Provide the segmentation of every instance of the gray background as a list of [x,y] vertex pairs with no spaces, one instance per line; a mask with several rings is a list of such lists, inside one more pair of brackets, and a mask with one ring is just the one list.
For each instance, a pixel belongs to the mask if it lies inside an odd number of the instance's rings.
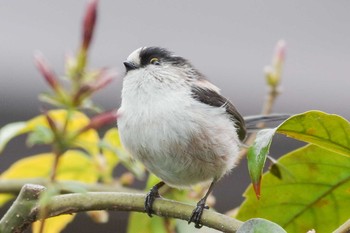
[[[205,1],[201,0],[185,1],[156,0],[148,1],[114,1],[100,0],[98,26],[92,47],[90,65],[94,67],[108,66],[117,68],[121,77],[102,92],[96,96],[95,101],[107,109],[118,108],[120,101],[120,94],[123,71],[122,61],[135,49],[142,46],[156,45],[166,47],[187,58],[213,82],[221,88],[224,95],[234,102],[243,115],[256,114],[260,112],[266,90],[263,72],[263,67],[271,63],[272,52],[276,42],[280,39],[285,39],[287,43],[287,58],[283,75],[283,91],[275,106],[275,112],[298,113],[312,109],[316,109],[341,115],[350,120],[349,102],[350,98],[350,2],[345,0],[333,1]],[[33,52],[39,50],[44,53],[58,74],[63,74],[64,54],[69,51],[75,51],[80,38],[80,25],[86,1],[80,0],[68,0],[54,1],[50,0],[12,1],[0,0],[0,126],[13,121],[25,120],[39,113],[37,95],[48,88],[33,65]],[[215,193],[217,200],[217,208],[222,212],[228,210],[227,206],[234,207],[242,201],[242,193],[248,183],[244,162],[240,167],[218,184]],[[11,143],[0,158],[1,173],[14,159],[37,152],[37,148],[29,150],[23,147],[23,137]],[[299,143],[278,136],[273,145],[272,155],[277,157]],[[97,226],[84,219],[85,232],[112,232],[107,226]],[[115,214],[113,223],[108,226],[120,229],[114,232],[124,232],[122,224],[125,220],[126,214]],[[74,223],[66,231],[73,232],[79,229]],[[82,215],[78,218],[86,218]]]

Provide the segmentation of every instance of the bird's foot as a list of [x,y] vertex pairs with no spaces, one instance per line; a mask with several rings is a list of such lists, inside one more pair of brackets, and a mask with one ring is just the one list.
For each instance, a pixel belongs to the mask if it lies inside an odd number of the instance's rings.
[[198,202],[196,207],[193,211],[190,219],[189,219],[188,223],[189,225],[192,221],[194,223],[196,228],[200,228],[204,225],[200,224],[201,217],[204,209],[209,209],[209,207],[205,205],[206,200],[203,198]]
[[161,182],[159,183],[151,188],[151,189],[146,195],[145,201],[144,205],[145,211],[148,215],[148,216],[152,217],[152,215],[154,212],[152,208],[154,202],[156,198],[160,198],[161,197],[159,193],[159,188],[164,185],[164,182]]

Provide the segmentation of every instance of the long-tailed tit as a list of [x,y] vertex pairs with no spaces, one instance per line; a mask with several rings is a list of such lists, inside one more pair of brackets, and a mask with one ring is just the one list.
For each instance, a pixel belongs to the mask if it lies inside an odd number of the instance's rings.
[[141,161],[147,169],[163,180],[153,187],[147,195],[145,202],[145,209],[150,217],[152,213],[152,204],[159,195],[158,191],[165,183],[171,187],[184,188],[203,182],[211,182],[209,189],[205,195],[197,204],[188,222],[194,222],[197,228],[201,227],[200,220],[203,210],[208,208],[205,204],[208,196],[213,189],[213,185],[236,165],[239,159],[239,151],[247,134],[248,126],[254,126],[259,121],[281,120],[286,116],[262,116],[252,117],[247,120],[243,118],[231,102],[219,93],[219,88],[208,81],[203,74],[193,67],[189,61],[162,48],[156,47],[142,47],[131,53],[124,63],[126,70],[122,92],[122,102],[118,112],[118,127],[122,143],[132,156]]

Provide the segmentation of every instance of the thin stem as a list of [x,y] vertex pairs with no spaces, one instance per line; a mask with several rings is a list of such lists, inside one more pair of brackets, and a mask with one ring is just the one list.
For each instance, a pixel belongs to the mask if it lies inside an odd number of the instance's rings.
[[[265,101],[262,108],[261,115],[268,115],[272,113],[273,107],[275,102],[277,98],[280,93],[278,90],[278,87],[274,86],[272,86],[266,96]],[[245,143],[246,145],[250,145],[254,142],[256,135],[256,133],[252,133],[246,140]],[[248,150],[248,148],[242,148],[239,155],[240,159],[242,159],[246,154]],[[263,128],[265,125],[265,123],[261,123],[256,126],[259,128]]]
[[59,160],[61,154],[56,152],[54,152],[54,159],[51,172],[50,178],[50,182],[54,183],[56,179],[56,175],[58,166]]

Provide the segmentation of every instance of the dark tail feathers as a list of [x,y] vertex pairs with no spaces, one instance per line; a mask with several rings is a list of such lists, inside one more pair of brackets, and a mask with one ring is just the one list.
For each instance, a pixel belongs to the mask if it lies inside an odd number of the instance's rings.
[[292,115],[290,114],[273,114],[269,115],[259,115],[243,117],[245,122],[247,131],[250,132],[255,131],[261,129],[256,125],[259,123],[266,123],[279,121],[283,121],[290,117]]

